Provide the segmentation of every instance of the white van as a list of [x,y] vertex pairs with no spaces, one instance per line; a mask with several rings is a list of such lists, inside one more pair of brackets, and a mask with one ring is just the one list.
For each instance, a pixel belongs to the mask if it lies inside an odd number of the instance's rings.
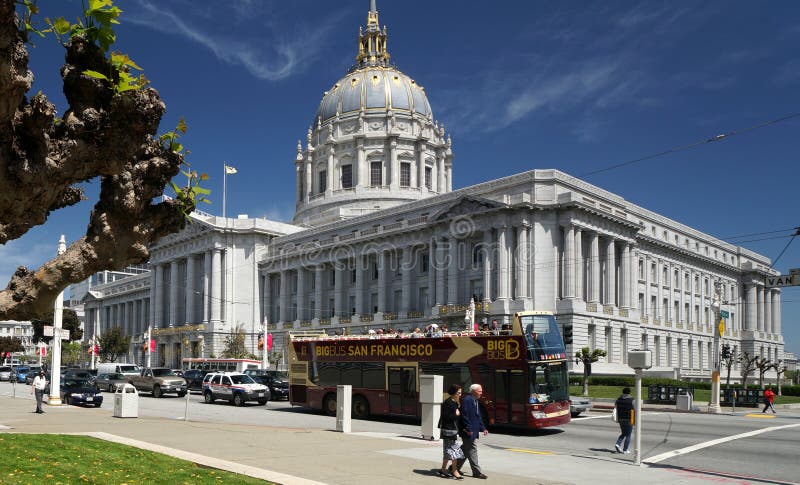
[[136,365],[132,364],[110,363],[99,363],[97,366],[97,374],[105,374],[118,373],[126,376],[136,376],[140,375],[141,369]]

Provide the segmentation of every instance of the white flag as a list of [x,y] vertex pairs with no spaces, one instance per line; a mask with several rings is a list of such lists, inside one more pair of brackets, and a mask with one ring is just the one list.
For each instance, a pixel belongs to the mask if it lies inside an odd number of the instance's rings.
[[226,175],[227,174],[235,174],[237,173],[237,169],[236,168],[231,166],[225,165],[224,167]]

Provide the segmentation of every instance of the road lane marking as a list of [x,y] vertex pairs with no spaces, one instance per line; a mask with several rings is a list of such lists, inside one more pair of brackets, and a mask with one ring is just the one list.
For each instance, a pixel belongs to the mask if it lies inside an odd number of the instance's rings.
[[[593,419],[610,419],[612,414],[600,414],[602,415],[580,416],[575,418],[571,418],[571,423],[583,421]],[[664,414],[666,414],[662,412],[647,412],[641,414],[644,416],[654,416]]]
[[713,440],[676,450],[670,451],[642,460],[647,463],[658,463],[669,458],[678,456],[716,445],[769,432],[774,431],[791,428],[800,427],[800,423],[794,424],[770,427],[730,436]]
[[554,453],[552,452],[541,451],[522,449],[508,448],[504,450],[507,451],[533,454],[542,455],[554,455]]
[[748,414],[744,415],[747,417],[754,418],[761,418],[772,419],[776,417],[776,415],[772,414],[773,415],[762,414],[758,414],[750,413],[752,414]]

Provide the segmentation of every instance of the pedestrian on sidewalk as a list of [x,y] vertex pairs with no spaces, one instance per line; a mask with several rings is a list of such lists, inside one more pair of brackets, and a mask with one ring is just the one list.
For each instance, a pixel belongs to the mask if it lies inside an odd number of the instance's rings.
[[768,386],[764,392],[764,403],[765,405],[761,413],[765,413],[767,409],[771,409],[772,413],[776,415],[776,411],[773,404],[774,402],[775,394],[772,390],[770,386]]
[[634,406],[634,401],[630,393],[630,388],[626,387],[622,391],[622,395],[616,400],[615,405],[618,423],[620,428],[620,434],[615,444],[615,448],[617,452],[626,454],[630,453],[629,448],[633,426],[633,420],[635,417],[633,412]]
[[[459,407],[459,403],[462,393],[462,387],[453,383],[448,390],[449,397],[441,404],[441,413],[440,422],[441,436],[443,440],[443,459],[441,468],[438,473],[439,477],[448,478],[452,477],[459,480],[463,479],[463,475],[458,472],[458,460],[464,458],[464,454],[458,442],[459,426],[461,413]],[[448,472],[447,467],[448,461],[451,462],[451,471]]]
[[463,442],[461,449],[466,457],[458,460],[458,470],[460,471],[465,461],[468,460],[472,469],[472,477],[486,480],[487,476],[482,471],[478,461],[477,441],[482,431],[485,437],[488,433],[482,418],[479,407],[479,399],[482,394],[482,386],[478,384],[472,384],[470,387],[470,393],[463,399],[461,409],[461,417],[462,426],[461,435]]
[[38,375],[34,379],[31,388],[31,393],[35,392],[36,404],[36,413],[41,414],[45,412],[42,409],[42,403],[44,391],[46,387],[47,382],[44,371],[40,370]]

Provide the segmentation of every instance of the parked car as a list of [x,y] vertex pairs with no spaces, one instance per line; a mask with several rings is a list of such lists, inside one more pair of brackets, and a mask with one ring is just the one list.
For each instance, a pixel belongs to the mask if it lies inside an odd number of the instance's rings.
[[99,374],[94,381],[99,390],[106,390],[113,393],[116,392],[117,388],[121,387],[128,383],[128,378],[124,374],[118,373],[110,373],[106,374]]
[[61,378],[62,380],[73,379],[78,379],[91,381],[93,384],[95,380],[95,377],[90,371],[85,369],[72,368],[66,370],[62,372]]
[[186,381],[189,390],[197,390],[202,391],[203,387],[203,378],[210,372],[206,370],[193,369],[191,370],[184,371],[183,376]]
[[19,383],[25,383],[25,381],[27,374],[30,369],[29,366],[21,365],[14,368],[15,375],[14,373],[14,379]]
[[251,375],[250,377],[256,382],[267,386],[270,391],[270,399],[274,400],[287,399],[289,398],[289,384],[287,380],[277,376],[257,375]]
[[182,377],[184,376],[184,371],[181,369],[172,369],[172,372],[176,375]]
[[127,377],[138,376],[141,372],[141,368],[134,364],[108,363],[99,363],[96,370],[98,374],[105,374],[120,373],[126,375]]
[[255,376],[264,376],[279,377],[284,379],[288,379],[288,374],[286,371],[282,371],[265,369],[247,369],[243,371],[243,373],[252,377]]
[[237,406],[243,406],[246,401],[255,401],[264,406],[268,401],[270,397],[270,392],[267,386],[257,383],[249,376],[242,373],[234,372],[221,372],[219,373],[210,373],[204,378],[203,385],[203,389],[204,399],[207,404],[211,404],[217,399],[229,400],[233,404]]
[[61,396],[63,403],[70,405],[75,404],[92,405],[99,408],[102,405],[103,397],[100,391],[93,382],[87,379],[81,379],[73,377],[67,377],[61,385]]
[[0,381],[11,381],[12,375],[12,368],[9,366],[2,366],[4,367],[0,367]]
[[25,378],[25,383],[31,385],[32,385],[34,379],[39,373],[42,368],[38,366],[35,367],[31,366],[28,371]]
[[572,417],[576,417],[585,412],[589,411],[592,407],[592,401],[584,397],[570,396],[570,409]]

